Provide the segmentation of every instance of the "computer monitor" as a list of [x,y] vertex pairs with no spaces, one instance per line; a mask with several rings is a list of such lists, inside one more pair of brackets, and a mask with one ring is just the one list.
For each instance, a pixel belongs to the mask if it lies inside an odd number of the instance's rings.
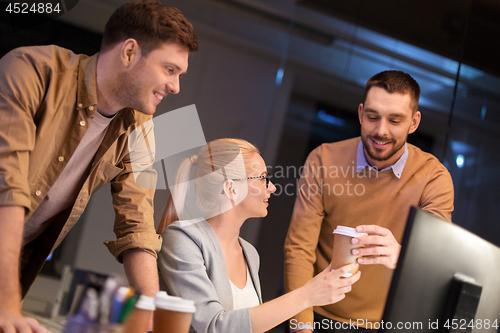
[[[448,223],[421,209],[413,207],[410,212],[404,236],[399,260],[393,278],[379,332],[392,332],[399,331],[424,333],[453,332],[500,332],[500,248],[488,242],[458,226]],[[470,314],[476,317],[472,322]],[[463,284],[463,280],[470,282]]]

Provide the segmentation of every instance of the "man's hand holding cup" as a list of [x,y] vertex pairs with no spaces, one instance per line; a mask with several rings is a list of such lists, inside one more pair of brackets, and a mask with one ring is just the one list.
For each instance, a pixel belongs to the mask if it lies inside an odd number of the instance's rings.
[[366,236],[355,237],[351,239],[351,243],[355,246],[360,246],[352,250],[352,255],[359,257],[356,261],[360,264],[365,265],[381,264],[390,269],[395,269],[397,264],[401,248],[401,246],[397,241],[392,233],[389,229],[381,227],[377,225],[361,225],[356,227],[356,231],[360,233],[366,233]]

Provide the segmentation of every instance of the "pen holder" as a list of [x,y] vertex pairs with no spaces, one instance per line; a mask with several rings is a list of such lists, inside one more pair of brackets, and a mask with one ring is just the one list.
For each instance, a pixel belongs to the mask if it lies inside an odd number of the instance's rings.
[[85,322],[80,318],[76,316],[71,316],[68,320],[67,324],[65,326],[64,333],[123,333],[123,324],[101,324],[97,323]]

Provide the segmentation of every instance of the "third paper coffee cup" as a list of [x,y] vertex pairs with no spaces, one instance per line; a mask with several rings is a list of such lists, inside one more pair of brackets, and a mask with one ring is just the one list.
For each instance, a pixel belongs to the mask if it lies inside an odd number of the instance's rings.
[[351,276],[357,272],[360,265],[356,262],[357,256],[352,255],[353,248],[364,247],[359,245],[354,245],[350,242],[352,238],[357,237],[367,236],[367,233],[361,233],[357,232],[355,228],[348,227],[344,226],[337,226],[333,232],[334,234],[334,238],[332,254],[332,261],[331,266],[334,270],[351,263],[356,263],[357,266],[342,276],[343,277],[347,277]]
[[161,291],[157,294],[155,302],[156,308],[154,315],[153,333],[188,333],[190,327],[192,315],[195,311],[194,301],[183,299],[179,297],[169,296],[165,291]]

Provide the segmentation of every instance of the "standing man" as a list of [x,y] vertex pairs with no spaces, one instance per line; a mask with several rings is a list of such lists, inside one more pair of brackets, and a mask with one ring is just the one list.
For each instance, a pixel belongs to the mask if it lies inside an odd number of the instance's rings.
[[[187,71],[189,54],[197,50],[198,42],[192,26],[178,10],[152,0],[136,0],[122,6],[113,13],[106,26],[100,53],[91,57],[75,54],[68,50],[55,46],[25,47],[13,50],[0,60],[0,251],[0,332],[45,332],[36,321],[21,315],[21,300],[43,265],[46,258],[62,240],[81,216],[92,194],[110,181],[116,216],[114,226],[117,240],[105,242],[109,250],[124,266],[129,283],[144,294],[153,296],[158,289],[156,254],[161,246],[161,240],[155,233],[153,217],[153,203],[154,189],[146,189],[136,183],[132,168],[133,163],[144,163],[150,167],[142,174],[155,184],[157,176],[152,167],[154,156],[154,143],[146,139],[153,131],[151,119],[157,106],[166,95],[180,92],[179,77]],[[136,146],[128,142],[129,134],[134,131],[144,134],[143,139],[149,147],[148,151],[136,151]]]
[[408,74],[398,71],[384,71],[370,78],[366,84],[363,101],[357,109],[361,126],[361,137],[335,143],[324,144],[312,151],[307,159],[304,171],[299,183],[299,191],[285,244],[285,287],[287,292],[300,287],[328,265],[332,257],[333,231],[338,225],[356,228],[358,232],[369,233],[366,237],[353,238],[352,244],[367,246],[353,251],[353,255],[359,256],[361,278],[344,300],[337,303],[303,311],[291,320],[291,325],[298,332],[310,332],[316,322],[315,332],[351,332],[351,322],[367,328],[381,319],[393,272],[398,260],[403,234],[411,205],[418,206],[450,222],[454,197],[452,179],[446,168],[433,156],[406,142],[408,134],[413,133],[419,125],[421,117],[418,107],[420,91],[418,83]]

